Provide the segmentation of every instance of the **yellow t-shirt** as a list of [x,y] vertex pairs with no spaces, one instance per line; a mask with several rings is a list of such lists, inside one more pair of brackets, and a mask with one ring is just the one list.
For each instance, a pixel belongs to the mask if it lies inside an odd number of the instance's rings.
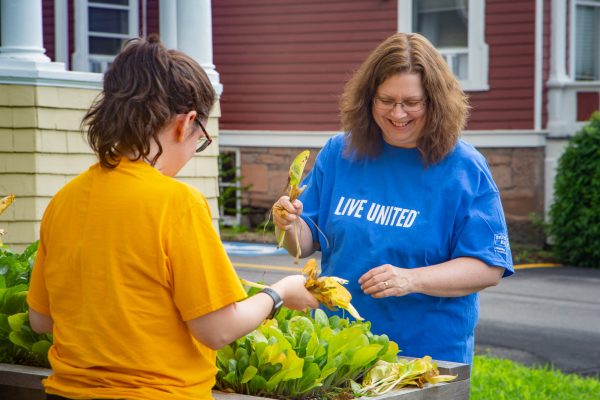
[[51,201],[42,220],[39,249],[32,275],[28,299],[29,306],[40,313],[49,314],[54,320],[54,344],[48,353],[53,373],[44,383],[47,392],[71,398],[176,399],[210,399],[216,372],[215,352],[193,338],[185,322],[245,298],[245,292],[212,224],[209,208],[201,193],[187,185],[164,175],[146,163],[123,160],[116,169],[108,170],[95,165],[66,185]]

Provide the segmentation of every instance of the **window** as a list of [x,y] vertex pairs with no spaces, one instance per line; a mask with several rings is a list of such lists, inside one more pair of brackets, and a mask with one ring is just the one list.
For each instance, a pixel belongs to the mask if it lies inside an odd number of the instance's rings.
[[241,202],[242,198],[242,191],[248,189],[247,187],[241,187],[241,179],[240,172],[241,164],[241,157],[239,149],[233,149],[221,148],[218,159],[219,165],[219,191],[218,204],[219,202],[220,223],[224,226],[240,226],[243,210]]
[[574,76],[576,81],[593,81],[600,80],[600,30],[598,27],[600,23],[600,0],[577,0],[575,4],[575,21],[572,25],[576,31],[570,36],[574,38],[574,56],[570,56],[572,61],[574,57]]
[[138,35],[138,0],[90,0],[76,2],[76,51],[73,57],[74,69],[82,71],[97,72],[103,72],[107,69],[114,57],[119,51],[123,43],[128,39]]
[[460,81],[464,90],[477,91],[488,90],[488,47],[484,40],[485,2],[480,0],[399,0],[398,7],[399,11],[398,22],[399,31],[406,32],[419,32],[429,39],[445,58],[450,68]]

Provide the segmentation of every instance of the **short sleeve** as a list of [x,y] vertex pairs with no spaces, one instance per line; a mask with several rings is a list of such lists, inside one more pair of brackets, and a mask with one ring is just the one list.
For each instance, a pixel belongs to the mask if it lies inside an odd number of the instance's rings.
[[472,257],[477,258],[489,265],[505,268],[504,276],[511,276],[514,272],[511,253],[503,210],[498,192],[489,192],[475,198],[465,211],[455,227],[453,238],[452,258],[463,257]]
[[319,225],[319,212],[321,204],[323,182],[326,163],[331,149],[331,143],[332,139],[329,139],[325,145],[318,154],[312,169],[302,183],[306,188],[298,199],[303,203],[303,212],[301,216],[307,224],[311,230],[313,242],[318,242],[319,234],[317,228]]
[[168,237],[166,246],[171,278],[172,295],[175,303],[184,321],[188,321],[214,311],[245,298],[246,294],[217,233],[213,226],[208,206],[205,199],[199,196],[197,204],[193,204],[181,221],[173,226]]
[[30,307],[39,313],[50,315],[50,309],[49,298],[44,277],[44,265],[46,257],[45,241],[41,240],[38,249],[35,260],[30,279],[30,284],[27,296],[27,302]]

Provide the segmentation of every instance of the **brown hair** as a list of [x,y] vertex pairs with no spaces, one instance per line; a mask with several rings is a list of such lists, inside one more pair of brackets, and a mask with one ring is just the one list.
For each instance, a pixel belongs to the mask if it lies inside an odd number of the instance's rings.
[[416,33],[396,33],[385,40],[371,53],[347,83],[341,98],[340,106],[342,128],[348,136],[347,154],[355,154],[359,157],[377,156],[382,146],[382,132],[372,117],[372,104],[377,88],[392,75],[400,73],[416,73],[420,75],[425,94],[426,104],[426,122],[423,133],[418,140],[417,147],[421,152],[426,164],[438,162],[452,150],[467,119],[469,107],[468,100],[458,81],[449,69],[447,63],[427,39]]
[[91,147],[97,154],[102,167],[115,168],[123,154],[134,154],[136,160],[148,158],[151,148],[151,140],[158,144],[158,153],[150,162],[153,166],[163,151],[158,139],[158,134],[175,115],[196,110],[200,119],[207,119],[215,98],[215,92],[206,74],[200,65],[189,56],[179,51],[167,49],[162,45],[157,35],[152,35],[148,39],[136,38],[129,40],[114,60],[104,76],[103,89],[99,96],[83,118],[82,125],[88,125],[87,139]]

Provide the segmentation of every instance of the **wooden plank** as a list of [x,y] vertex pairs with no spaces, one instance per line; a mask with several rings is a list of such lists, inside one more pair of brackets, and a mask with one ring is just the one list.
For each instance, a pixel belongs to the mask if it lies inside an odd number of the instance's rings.
[[[360,32],[379,31],[384,30],[391,35],[395,30],[389,29],[385,29],[385,26],[392,28],[392,24],[385,24],[385,21],[371,21],[363,20],[360,24],[355,21],[349,22],[342,20],[337,22],[325,23],[313,23],[309,21],[299,24],[273,24],[245,26],[221,25],[215,26],[214,35],[223,34],[225,30],[227,35],[240,35],[273,34],[275,35],[293,33],[311,33],[348,32]],[[382,22],[386,25],[381,26]]]
[[7,385],[31,389],[42,389],[41,380],[46,377],[51,373],[50,369],[25,366],[21,365],[7,364],[0,364],[0,385]]
[[[372,397],[361,397],[357,399],[370,400],[460,400],[465,400],[469,399],[470,391],[470,380],[460,381],[423,387],[425,388],[404,388],[392,391],[384,395]],[[217,400],[253,400],[262,399],[263,397],[250,396],[231,393],[224,393],[215,391],[212,396]]]
[[281,12],[279,5],[277,8],[277,14],[260,14],[250,16],[246,14],[242,14],[219,17],[215,16],[215,21],[218,25],[223,27],[240,26],[245,26],[249,27],[266,24],[282,25],[297,24],[297,25],[309,23],[320,24],[327,24],[340,22],[340,12],[344,12],[344,22],[352,22],[363,21],[380,17],[380,11],[372,8],[357,9],[353,8],[345,10],[341,10],[338,8],[333,9],[329,12],[325,12],[315,13],[314,9],[303,7],[302,11]]
[[[244,46],[243,51],[244,55],[252,54],[257,55],[266,55],[279,53],[314,54],[324,55],[338,53],[357,53],[368,54],[373,48],[373,43],[368,40],[359,40],[351,42],[347,40],[342,42],[333,42],[328,40],[315,43],[298,42],[283,45],[279,43],[255,43]],[[220,46],[218,54],[222,57],[236,56],[240,54],[240,48],[239,44],[224,44]]]
[[[404,388],[399,390],[393,391],[386,395],[374,397],[364,397],[360,399],[381,400],[459,400],[465,400],[469,398],[470,380],[468,374],[470,370],[469,366],[462,364],[437,361],[441,373],[450,373],[459,375],[458,379],[452,382],[433,385],[428,385],[422,389],[416,388]],[[41,379],[46,377],[52,372],[50,369],[30,367],[10,364],[0,364],[0,385],[16,388],[33,389],[36,395],[43,392],[41,383]],[[217,400],[245,400],[260,399],[264,397],[251,396],[232,393],[226,393],[217,391],[213,391],[213,397]],[[0,395],[3,394],[1,386],[0,388]]]
[[325,38],[321,33],[309,32],[304,32],[281,34],[276,35],[255,33],[252,35],[237,35],[231,34],[225,30],[214,37],[213,43],[215,44],[215,52],[219,51],[219,47],[226,45],[237,44],[241,47],[256,44],[279,44],[320,43],[324,41],[331,43],[343,43],[349,41],[359,42],[364,41],[371,42],[372,46],[378,43],[394,32],[382,31],[383,30],[361,31],[329,32]]
[[219,0],[218,7],[213,7],[213,18],[231,17],[238,15],[257,16],[270,15],[305,14],[316,15],[326,13],[349,13],[357,11],[382,10],[392,12],[396,12],[396,5],[391,2],[366,2],[363,0],[333,1],[329,0],[325,2],[321,0],[307,1],[308,0],[284,2],[286,1],[273,0],[261,2],[254,0],[252,2],[244,1],[238,1],[229,3]]

